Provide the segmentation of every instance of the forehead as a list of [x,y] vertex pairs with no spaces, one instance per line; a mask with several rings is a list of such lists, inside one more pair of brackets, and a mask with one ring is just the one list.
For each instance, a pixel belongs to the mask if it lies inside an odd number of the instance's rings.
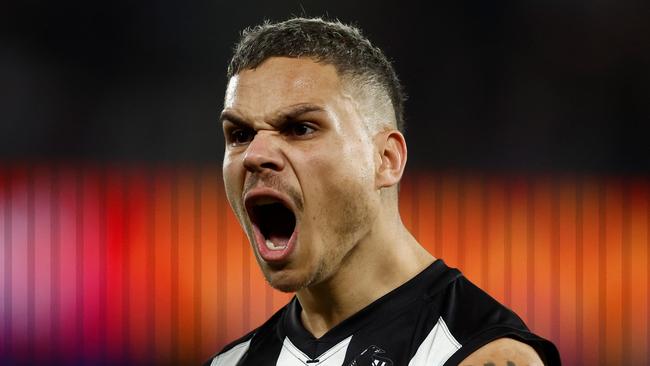
[[275,57],[267,60],[254,69],[247,69],[232,77],[229,82],[224,103],[224,109],[235,109],[243,113],[249,114],[253,117],[270,113],[285,106],[303,103],[311,103],[319,105],[324,105],[345,97],[342,88],[342,83],[334,66],[327,64],[318,63],[310,59],[304,58],[293,58]]

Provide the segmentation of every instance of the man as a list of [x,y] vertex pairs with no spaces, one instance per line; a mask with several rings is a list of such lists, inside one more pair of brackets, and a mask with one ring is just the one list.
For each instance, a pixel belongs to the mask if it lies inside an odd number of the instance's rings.
[[277,290],[297,293],[291,302],[260,327],[226,347],[207,363],[213,365],[381,365],[524,365],[559,364],[559,356],[553,344],[530,333],[519,318],[425,250],[402,224],[398,210],[398,186],[408,157],[403,132],[403,93],[393,68],[384,55],[353,27],[317,19],[297,18],[274,24],[269,23],[244,31],[228,69],[229,81],[221,117],[226,143],[223,170],[226,193],[232,207],[248,237],[266,280]]

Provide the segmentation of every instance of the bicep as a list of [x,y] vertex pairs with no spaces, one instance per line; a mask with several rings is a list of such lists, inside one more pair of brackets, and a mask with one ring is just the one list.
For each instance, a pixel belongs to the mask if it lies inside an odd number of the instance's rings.
[[458,365],[463,366],[521,366],[525,365],[536,366],[543,366],[543,363],[536,351],[531,346],[516,340],[508,338],[500,338],[483,346],[471,354]]

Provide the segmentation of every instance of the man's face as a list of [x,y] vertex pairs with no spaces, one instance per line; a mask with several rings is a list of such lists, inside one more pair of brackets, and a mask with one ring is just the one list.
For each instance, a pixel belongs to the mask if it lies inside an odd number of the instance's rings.
[[231,79],[228,86],[222,117],[226,146],[223,164],[223,176],[228,199],[251,243],[263,273],[271,286],[284,291],[295,291],[326,280],[347,264],[345,258],[368,232],[379,210],[379,192],[375,184],[375,167],[378,157],[359,107],[359,103],[346,90],[334,67],[304,58],[278,58],[270,58],[256,68],[243,71]]

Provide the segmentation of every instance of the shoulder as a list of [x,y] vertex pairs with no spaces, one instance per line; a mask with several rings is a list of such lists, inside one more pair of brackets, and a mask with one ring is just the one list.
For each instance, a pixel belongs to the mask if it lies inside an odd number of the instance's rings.
[[228,344],[217,353],[210,358],[203,366],[209,366],[232,365],[236,364],[250,353],[250,350],[254,349],[261,343],[268,342],[269,339],[273,340],[277,334],[277,329],[289,305],[289,303],[279,310],[262,325],[240,338]]
[[256,332],[255,330],[236,340],[223,347],[223,349],[211,357],[208,361],[203,364],[203,366],[213,366],[225,364],[235,364],[248,350],[252,339]]
[[510,338],[500,338],[489,343],[478,349],[460,362],[460,366],[480,365],[509,366],[527,365],[534,366],[542,366],[543,362],[535,350],[529,345]]
[[460,344],[465,344],[478,336],[481,343],[505,336],[509,333],[529,333],[529,330],[519,316],[486,293],[463,276],[459,276],[454,282],[449,285],[441,299],[441,315],[447,324],[451,332]]

